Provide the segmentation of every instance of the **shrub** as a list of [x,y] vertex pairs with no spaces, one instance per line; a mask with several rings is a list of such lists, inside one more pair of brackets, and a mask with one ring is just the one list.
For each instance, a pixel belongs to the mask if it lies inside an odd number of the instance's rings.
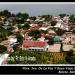
[[7,47],[3,45],[0,45],[0,53],[2,53],[6,51],[7,49]]

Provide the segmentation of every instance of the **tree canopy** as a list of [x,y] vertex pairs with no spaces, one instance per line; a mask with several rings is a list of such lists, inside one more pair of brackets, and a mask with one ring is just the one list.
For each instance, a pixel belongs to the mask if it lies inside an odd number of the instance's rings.
[[4,11],[0,11],[0,16],[4,16],[9,17],[11,16],[11,12],[10,12],[7,10],[2,10]]
[[16,17],[18,17],[22,19],[26,19],[25,20],[29,18],[29,14],[27,13],[22,13],[20,12],[16,14]]
[[75,20],[75,15],[70,15],[69,20],[70,18],[70,22],[74,22]]
[[7,51],[7,47],[3,45],[0,45],[0,53],[4,53],[3,52]]
[[17,33],[16,35],[17,41],[18,42],[22,43],[23,42],[23,38],[21,34]]
[[13,45],[13,49],[15,52],[18,48],[18,45]]
[[53,37],[49,39],[48,43],[49,45],[53,45],[54,43],[54,38]]
[[34,20],[35,22],[36,18],[35,16],[29,18],[33,20]]
[[31,26],[27,23],[25,23],[24,26],[21,27],[24,29],[29,29],[30,27]]
[[65,32],[66,31],[59,28],[54,32],[58,33],[56,34],[60,36],[63,35]]
[[52,19],[52,15],[42,15],[42,18],[45,18],[45,21],[50,21]]
[[39,30],[35,30],[28,33],[29,36],[36,36],[41,33],[40,32]]
[[51,21],[51,26],[55,26],[57,22],[58,21]]
[[64,14],[60,14],[58,15],[62,18],[66,16],[66,14],[62,13]]

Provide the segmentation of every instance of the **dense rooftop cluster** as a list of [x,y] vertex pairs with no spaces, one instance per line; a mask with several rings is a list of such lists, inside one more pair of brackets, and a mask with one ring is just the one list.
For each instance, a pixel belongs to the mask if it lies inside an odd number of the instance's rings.
[[[60,14],[56,16],[52,15],[46,15],[36,16],[32,16],[30,17],[28,13],[20,13],[14,14],[8,11],[9,10],[5,10],[0,12],[0,51],[1,53],[6,51],[6,52],[10,53],[15,51],[17,49],[27,50],[42,51],[47,51],[49,50],[51,45],[58,44],[62,43],[61,42],[61,41],[65,44],[71,45],[75,44],[75,15]],[[4,48],[4,51],[1,50]]]

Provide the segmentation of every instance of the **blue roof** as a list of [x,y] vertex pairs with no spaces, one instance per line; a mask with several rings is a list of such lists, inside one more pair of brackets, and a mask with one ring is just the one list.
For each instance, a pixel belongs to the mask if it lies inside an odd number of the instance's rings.
[[60,36],[54,36],[54,40],[55,42],[60,41]]

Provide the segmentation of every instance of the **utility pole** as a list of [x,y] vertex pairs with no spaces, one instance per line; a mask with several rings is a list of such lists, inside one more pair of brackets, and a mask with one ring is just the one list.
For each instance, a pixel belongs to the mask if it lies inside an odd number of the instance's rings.
[[60,52],[63,52],[63,41],[61,39],[60,44]]

